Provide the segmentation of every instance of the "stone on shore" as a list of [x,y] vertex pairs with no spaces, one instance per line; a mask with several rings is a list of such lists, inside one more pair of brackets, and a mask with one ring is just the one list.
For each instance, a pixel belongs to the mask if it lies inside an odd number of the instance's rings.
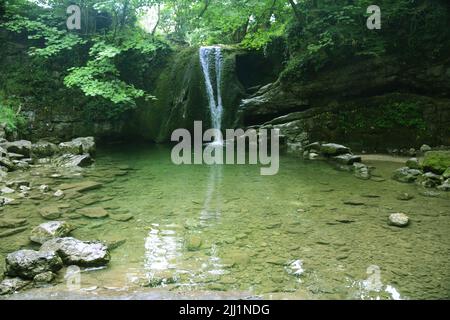
[[409,218],[406,214],[402,213],[394,213],[389,216],[389,224],[393,226],[400,227],[406,227],[409,223]]
[[32,280],[37,275],[47,271],[58,272],[62,267],[62,259],[53,251],[20,250],[15,252],[8,254],[6,258],[6,269],[5,274],[14,277],[18,276],[19,277]]
[[96,267],[103,266],[109,263],[110,259],[109,249],[105,244],[95,241],[83,241],[70,237],[63,238],[58,238],[50,240],[44,243],[39,251],[46,252],[56,252],[61,258],[66,265],[76,265],[86,267]]

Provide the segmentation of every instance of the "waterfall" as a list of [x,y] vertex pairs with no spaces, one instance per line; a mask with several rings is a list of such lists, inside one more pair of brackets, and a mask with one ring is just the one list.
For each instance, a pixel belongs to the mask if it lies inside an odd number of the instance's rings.
[[[217,46],[211,46],[209,47],[201,47],[199,52],[200,60],[205,80],[205,85],[208,99],[212,125],[214,129],[221,130],[221,126],[223,110],[221,91],[221,82],[223,63],[221,48]],[[211,77],[211,72],[215,71],[215,79]],[[215,80],[216,90],[214,90],[213,83],[213,79]],[[222,141],[216,141],[216,143],[222,143]]]

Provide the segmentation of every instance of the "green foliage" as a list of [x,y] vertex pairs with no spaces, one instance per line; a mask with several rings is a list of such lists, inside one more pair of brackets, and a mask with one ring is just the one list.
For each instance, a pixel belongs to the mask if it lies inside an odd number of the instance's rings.
[[114,59],[119,55],[133,46],[128,43],[126,46],[118,47],[99,41],[92,46],[89,54],[91,59],[87,62],[86,66],[80,67],[70,68],[69,73],[64,80],[65,85],[70,88],[77,87],[81,89],[87,96],[100,96],[113,102],[121,110],[127,109],[136,106],[135,99],[142,98],[150,99],[154,97],[145,93],[143,90],[137,89],[132,85],[127,84],[119,79],[120,74],[114,63]]
[[7,105],[0,101],[0,124],[5,124],[7,129],[11,131],[15,130],[20,126],[24,124],[24,118],[11,106]]

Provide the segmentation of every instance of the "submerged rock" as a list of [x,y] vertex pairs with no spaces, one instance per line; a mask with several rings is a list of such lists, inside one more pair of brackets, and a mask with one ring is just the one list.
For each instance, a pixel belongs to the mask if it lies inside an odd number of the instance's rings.
[[26,231],[29,228],[25,227],[19,227],[17,228],[9,229],[5,231],[1,232],[0,233],[0,238],[2,238],[10,236]]
[[28,286],[31,282],[17,277],[15,278],[7,278],[3,280],[0,284],[0,295],[3,295],[12,294],[21,290]]
[[27,224],[27,220],[26,219],[22,219],[8,218],[5,217],[0,219],[0,228],[16,228],[24,225]]
[[47,241],[42,246],[40,250],[43,252],[54,251],[60,256],[66,265],[74,265],[88,267],[96,267],[106,265],[110,260],[109,248],[104,243],[93,241],[83,241],[70,237],[66,237],[64,238],[58,238]]
[[413,196],[408,193],[400,193],[397,197],[398,200],[404,201],[408,201],[414,198],[414,196]]
[[48,251],[20,250],[15,252],[8,254],[6,258],[6,274],[13,277],[18,276],[25,279],[33,279],[37,275],[49,271],[56,272],[62,268],[62,259],[53,251]]
[[389,216],[389,224],[393,226],[402,227],[406,227],[409,223],[409,218],[406,214],[402,213],[394,213]]
[[22,155],[26,157],[30,157],[31,151],[31,147],[32,145],[30,141],[24,140],[18,140],[20,141],[8,142],[4,143],[3,146],[8,152],[14,153]]
[[411,169],[407,167],[403,167],[396,170],[393,175],[392,178],[393,179],[400,182],[405,183],[411,183],[417,180],[417,178],[423,173],[419,170],[415,169]]
[[44,219],[49,220],[54,220],[60,218],[62,214],[59,207],[54,205],[45,207],[39,209],[39,213]]
[[67,223],[63,221],[50,221],[52,222],[43,223],[36,227],[31,231],[30,240],[37,243],[42,244],[49,240],[56,238],[63,237],[67,236],[72,230],[71,226]]
[[200,249],[202,245],[203,241],[202,241],[201,237],[194,235],[190,236],[189,236],[186,242],[186,247],[188,251],[196,251]]

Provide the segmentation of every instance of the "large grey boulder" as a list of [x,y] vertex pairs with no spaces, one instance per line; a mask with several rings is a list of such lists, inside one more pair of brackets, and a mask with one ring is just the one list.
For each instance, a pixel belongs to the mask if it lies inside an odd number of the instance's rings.
[[58,146],[54,144],[49,142],[44,141],[40,141],[32,145],[31,150],[34,157],[39,158],[43,158],[50,157],[54,155],[59,151]]
[[89,154],[80,155],[70,154],[64,154],[54,160],[54,164],[61,167],[86,167],[92,164],[93,160]]
[[56,238],[64,237],[68,235],[71,231],[71,226],[67,223],[63,221],[51,221],[49,222],[43,223],[36,227],[31,231],[30,240],[37,243],[42,244],[49,240]]
[[65,264],[70,265],[75,265],[87,267],[93,267],[102,266],[108,264],[110,260],[110,255],[108,247],[103,243],[95,241],[83,241],[70,237],[66,237],[64,238],[58,238],[47,241],[42,246],[40,250],[45,252],[48,251],[55,251],[61,257]]
[[403,167],[394,171],[392,178],[397,181],[404,183],[411,183],[417,180],[419,176],[423,173],[419,170],[415,169],[411,169],[408,167]]
[[56,272],[62,268],[63,264],[61,258],[53,251],[20,250],[15,252],[8,254],[6,258],[6,269],[5,274],[9,276],[15,277],[17,276],[26,279],[33,279],[37,275],[49,271]]
[[96,149],[95,140],[93,137],[80,137],[82,138],[77,138],[72,140],[72,141],[60,143],[59,148],[62,153],[68,153],[77,155],[90,154],[94,154]]

